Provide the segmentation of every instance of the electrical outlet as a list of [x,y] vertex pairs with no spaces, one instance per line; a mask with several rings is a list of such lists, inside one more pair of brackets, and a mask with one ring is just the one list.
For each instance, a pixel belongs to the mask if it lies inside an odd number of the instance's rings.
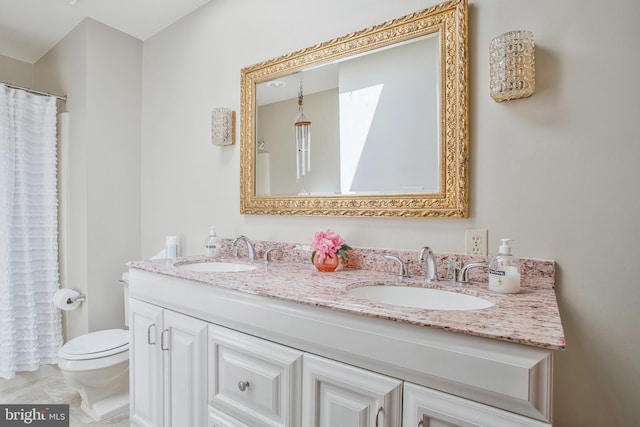
[[488,229],[465,229],[465,251],[467,254],[478,255],[487,255],[487,251]]

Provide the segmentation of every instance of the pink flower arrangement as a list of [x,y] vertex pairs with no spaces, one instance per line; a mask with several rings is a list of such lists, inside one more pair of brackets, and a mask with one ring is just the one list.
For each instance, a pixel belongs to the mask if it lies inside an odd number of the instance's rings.
[[337,254],[340,258],[345,259],[349,257],[346,251],[353,249],[348,245],[347,245],[342,237],[338,234],[328,229],[326,232],[322,232],[322,231],[315,233],[311,246],[312,252],[311,260],[313,263],[317,256],[319,262],[323,262],[327,257],[332,258]]

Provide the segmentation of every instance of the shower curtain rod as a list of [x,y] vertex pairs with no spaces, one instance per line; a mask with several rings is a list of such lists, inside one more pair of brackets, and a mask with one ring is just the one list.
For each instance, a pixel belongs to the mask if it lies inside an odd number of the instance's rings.
[[22,87],[8,83],[0,82],[2,84],[10,88],[16,89],[23,90],[27,92],[32,93],[37,95],[48,96],[54,97],[63,102],[67,102],[67,96],[65,95],[63,96],[50,93],[36,90],[28,88]]

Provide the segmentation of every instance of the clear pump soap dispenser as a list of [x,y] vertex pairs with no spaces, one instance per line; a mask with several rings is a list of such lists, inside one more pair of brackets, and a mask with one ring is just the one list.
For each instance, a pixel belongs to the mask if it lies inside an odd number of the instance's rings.
[[520,265],[519,260],[511,255],[511,248],[508,243],[512,239],[501,239],[502,244],[500,245],[498,255],[491,260],[489,270],[489,290],[502,293],[518,293],[520,290]]
[[205,242],[205,255],[208,257],[221,257],[221,240],[216,234],[215,226],[211,226],[210,229],[209,235]]

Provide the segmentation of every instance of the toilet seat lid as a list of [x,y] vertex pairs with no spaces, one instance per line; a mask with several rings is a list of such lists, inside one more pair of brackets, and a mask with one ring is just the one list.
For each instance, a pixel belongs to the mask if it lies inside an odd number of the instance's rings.
[[128,345],[129,335],[128,331],[120,329],[112,329],[94,332],[77,337],[71,340],[62,347],[58,356],[72,360],[79,360],[103,357],[128,350]]

